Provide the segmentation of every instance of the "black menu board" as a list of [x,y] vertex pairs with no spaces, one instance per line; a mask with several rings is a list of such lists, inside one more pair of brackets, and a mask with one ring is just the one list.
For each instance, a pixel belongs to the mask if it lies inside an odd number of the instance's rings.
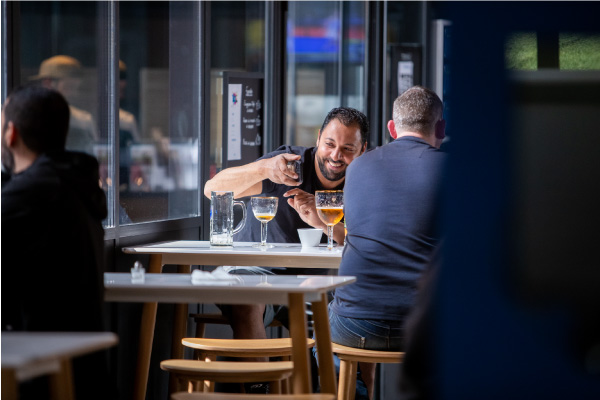
[[264,101],[263,80],[263,73],[249,73],[224,71],[223,77],[223,168],[244,165],[254,161],[262,155],[263,131],[263,107]]

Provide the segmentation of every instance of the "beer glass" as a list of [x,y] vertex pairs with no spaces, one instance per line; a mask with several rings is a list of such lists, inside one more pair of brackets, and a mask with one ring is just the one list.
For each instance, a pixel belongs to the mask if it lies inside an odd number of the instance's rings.
[[343,209],[343,191],[339,190],[324,190],[315,192],[315,202],[319,217],[327,226],[328,232],[328,249],[333,250],[333,227],[342,219],[344,214]]
[[[246,208],[243,202],[234,200],[234,192],[230,191],[211,191],[210,214],[210,246],[233,246],[233,235],[238,232],[244,227],[246,219]],[[240,206],[243,212],[242,219],[236,228],[233,227],[234,219],[234,212],[233,210],[235,205]]]
[[277,197],[251,197],[251,204],[254,215],[261,223],[261,244],[254,244],[253,247],[268,248],[274,247],[271,245],[267,245],[267,223],[275,217],[277,211],[278,199]]

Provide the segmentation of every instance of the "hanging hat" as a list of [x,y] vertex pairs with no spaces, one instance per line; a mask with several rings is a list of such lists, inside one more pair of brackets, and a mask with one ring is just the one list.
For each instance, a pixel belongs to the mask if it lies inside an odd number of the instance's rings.
[[72,57],[64,55],[57,55],[45,60],[41,63],[38,75],[30,77],[30,80],[37,80],[47,78],[59,79],[61,78],[74,77],[79,75],[81,66],[80,62],[76,59]]

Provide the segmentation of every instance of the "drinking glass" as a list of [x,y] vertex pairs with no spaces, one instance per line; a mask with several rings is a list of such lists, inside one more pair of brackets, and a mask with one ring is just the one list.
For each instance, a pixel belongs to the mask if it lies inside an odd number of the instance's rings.
[[343,190],[325,190],[323,191],[316,191],[315,194],[316,209],[321,220],[327,225],[328,231],[328,249],[333,250],[333,227],[342,219],[344,214],[343,207]]
[[267,245],[267,223],[275,217],[277,211],[278,199],[277,197],[251,197],[251,204],[254,215],[261,223],[261,244],[254,244],[253,247],[268,248],[274,247],[271,245]]

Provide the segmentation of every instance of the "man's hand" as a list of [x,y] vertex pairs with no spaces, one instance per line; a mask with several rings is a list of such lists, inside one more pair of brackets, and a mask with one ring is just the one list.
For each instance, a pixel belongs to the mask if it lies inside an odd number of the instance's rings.
[[298,176],[293,169],[288,168],[287,163],[288,161],[299,160],[302,156],[288,153],[281,154],[274,157],[261,160],[262,163],[261,168],[265,177],[273,182],[277,184],[283,184],[289,186],[297,186],[300,184],[297,180]]
[[322,228],[326,230],[326,226],[319,217],[317,213],[315,201],[315,196],[300,189],[296,188],[297,189],[292,189],[283,194],[284,197],[288,197],[288,204],[296,210],[303,221],[315,228]]

